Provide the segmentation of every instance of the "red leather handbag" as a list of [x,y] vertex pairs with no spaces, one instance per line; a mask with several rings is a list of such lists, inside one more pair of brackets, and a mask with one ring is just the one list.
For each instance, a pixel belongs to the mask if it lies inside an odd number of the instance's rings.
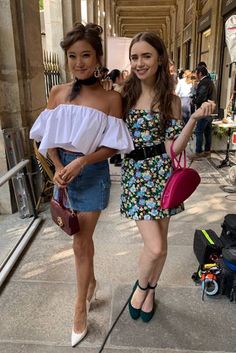
[[[197,171],[191,168],[186,167],[186,151],[182,152],[177,158],[173,150],[174,141],[173,141],[170,148],[171,159],[172,161],[173,171],[166,184],[163,191],[161,198],[161,206],[163,209],[174,208],[178,206],[190,196],[195,190],[200,183],[201,179]],[[180,163],[183,154],[184,158],[184,166],[182,167]]]
[[[59,199],[58,201],[53,198],[51,199],[50,204],[50,208],[52,219],[64,232],[71,236],[72,235],[79,232],[80,228],[79,221],[77,215],[78,213],[72,209],[70,203],[70,202],[67,191],[63,188],[59,188]],[[66,201],[67,200],[68,200],[70,207],[70,208],[66,208],[64,205]]]

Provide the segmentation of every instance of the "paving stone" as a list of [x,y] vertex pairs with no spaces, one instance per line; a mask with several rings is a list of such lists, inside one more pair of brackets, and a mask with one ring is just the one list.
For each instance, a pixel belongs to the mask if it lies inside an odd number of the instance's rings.
[[[70,345],[70,336],[73,319],[73,315],[75,295],[75,286],[70,284],[21,281],[23,282],[10,282],[6,287],[1,295],[0,308],[1,315],[0,330],[0,342],[4,340],[12,342],[16,341],[36,343],[40,342],[53,345]],[[89,314],[89,333],[85,341],[81,342],[81,346],[90,344],[97,345],[101,343],[108,329],[110,313],[111,293],[110,287],[104,287],[100,298],[93,306]]]
[[[111,337],[111,344],[121,346],[151,347],[155,348],[181,350],[213,351],[214,352],[221,351],[236,352],[236,306],[225,297],[214,298],[206,298],[205,302],[202,302],[199,288],[181,288],[159,287],[158,294],[157,311],[152,321],[148,324],[144,323],[140,320],[135,321],[130,318],[127,309],[116,326]],[[118,314],[121,308],[121,302],[125,302],[129,294],[129,288],[125,287],[119,287],[116,291],[113,302],[113,321]]]

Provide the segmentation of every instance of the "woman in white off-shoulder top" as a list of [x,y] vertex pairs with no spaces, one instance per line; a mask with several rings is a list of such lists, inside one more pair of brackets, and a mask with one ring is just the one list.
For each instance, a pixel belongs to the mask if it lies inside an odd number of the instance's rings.
[[54,198],[58,193],[58,187],[67,188],[72,208],[79,211],[80,233],[73,235],[73,247],[75,258],[77,285],[77,294],[71,343],[73,347],[79,343],[87,333],[87,315],[90,303],[96,290],[96,283],[93,265],[94,250],[93,237],[94,230],[101,212],[108,204],[110,188],[109,168],[107,159],[118,151],[122,153],[129,153],[133,148],[133,143],[125,124],[121,118],[122,108],[120,94],[114,91],[105,91],[96,77],[97,67],[101,65],[101,58],[103,53],[101,41],[102,28],[94,24],[83,25],[79,23],[69,32],[60,44],[66,55],[69,69],[74,78],[73,82],[53,87],[50,94],[47,108],[40,115],[31,129],[30,137],[40,142],[39,151],[44,155],[49,154],[55,166],[54,181],[56,185],[54,192]]

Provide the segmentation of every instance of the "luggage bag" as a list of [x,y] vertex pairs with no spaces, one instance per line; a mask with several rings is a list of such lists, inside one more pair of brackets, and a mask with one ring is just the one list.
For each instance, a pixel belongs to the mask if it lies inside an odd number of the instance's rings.
[[236,214],[227,214],[224,218],[224,220],[222,226],[222,232],[220,236],[220,238],[225,247],[233,244],[236,244]]
[[215,261],[209,258],[213,255],[220,256],[222,252],[222,249],[223,245],[221,240],[214,231],[210,229],[206,230],[201,230],[197,229],[194,234],[194,238],[193,249],[196,257],[200,265],[201,265],[214,262]]

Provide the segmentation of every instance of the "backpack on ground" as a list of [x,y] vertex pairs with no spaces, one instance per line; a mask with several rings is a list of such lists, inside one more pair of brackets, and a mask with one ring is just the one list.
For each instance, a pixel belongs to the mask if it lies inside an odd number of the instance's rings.
[[221,240],[225,247],[226,246],[231,245],[235,243],[236,245],[236,214],[227,214],[224,218],[224,220],[222,226],[222,231],[220,237]]
[[195,232],[194,237],[193,249],[196,257],[200,265],[211,263],[215,261],[213,258],[214,256],[218,256],[217,257],[221,255],[223,245],[221,240],[217,235],[212,229],[202,230],[197,229]]
[[225,295],[232,301],[236,302],[236,245],[234,246],[228,246],[222,249],[222,257],[220,261],[220,265],[221,271],[219,278],[220,293]]

